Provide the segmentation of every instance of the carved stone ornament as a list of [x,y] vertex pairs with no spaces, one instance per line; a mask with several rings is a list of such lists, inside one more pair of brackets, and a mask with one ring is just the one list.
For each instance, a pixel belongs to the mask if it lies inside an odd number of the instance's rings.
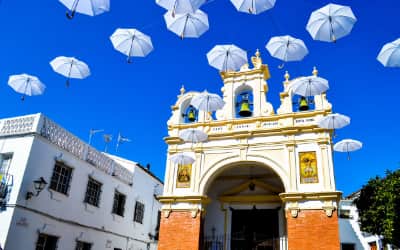
[[289,209],[292,217],[295,218],[299,217],[298,216],[298,214],[300,210],[299,208],[293,208],[295,207]]
[[171,210],[169,209],[165,210],[163,210],[163,213],[165,218],[169,218],[170,214],[171,214]]
[[195,209],[191,211],[191,216],[192,218],[196,218],[199,212],[200,212],[199,209]]

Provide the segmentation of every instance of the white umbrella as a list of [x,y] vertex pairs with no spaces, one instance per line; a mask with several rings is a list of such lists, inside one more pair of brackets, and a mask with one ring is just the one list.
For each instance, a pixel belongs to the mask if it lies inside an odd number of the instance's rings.
[[206,0],[156,0],[156,3],[162,7],[170,11],[171,11],[172,15],[179,14],[193,13],[194,12],[199,9],[200,6],[206,2]]
[[200,36],[209,29],[208,17],[207,14],[200,10],[196,10],[196,11],[192,13],[180,14],[172,15],[172,11],[168,11],[164,16],[165,22],[166,20],[167,28],[171,31],[181,37],[181,39],[187,37],[192,38],[196,38]]
[[291,85],[292,87],[293,93],[294,93],[301,96],[308,97],[312,96],[319,95],[325,92],[329,89],[329,85],[327,80],[323,78],[315,76],[310,76],[306,77],[301,77],[294,80],[293,81]]
[[193,153],[184,152],[182,153],[177,153],[169,157],[169,161],[170,159],[174,164],[185,165],[191,164],[195,161],[195,157]]
[[276,0],[230,0],[238,11],[244,12],[252,14],[259,14],[265,11],[274,7]]
[[382,63],[385,67],[400,67],[400,38],[396,40],[386,44],[383,46],[377,58],[378,61]]
[[339,129],[344,127],[350,124],[350,117],[337,113],[333,114],[330,114],[322,118],[318,121],[318,126],[322,128],[329,129],[333,129],[335,134],[335,129]]
[[340,141],[334,145],[334,150],[340,152],[347,152],[348,156],[348,159],[350,159],[350,152],[352,152],[358,150],[362,148],[362,143],[359,141],[351,139],[345,139],[341,141]]
[[8,84],[11,87],[17,92],[23,94],[21,98],[22,102],[24,100],[26,95],[30,96],[35,95],[41,95],[44,91],[46,87],[37,77],[26,74],[22,74],[18,75],[12,75],[9,77]]
[[179,137],[186,142],[196,143],[205,141],[208,139],[208,135],[204,132],[198,129],[192,128],[188,128],[190,129],[186,129],[179,132]]
[[217,45],[211,50],[207,54],[207,58],[210,65],[222,71],[235,70],[239,70],[243,65],[247,63],[247,52],[238,47],[232,44],[233,45]]
[[69,82],[71,78],[78,79],[83,79],[89,76],[90,74],[90,70],[87,64],[73,57],[68,57],[60,56],[53,59],[50,63],[50,64],[54,71],[66,77],[67,77],[66,85],[69,86]]
[[92,16],[98,15],[103,13],[109,11],[110,7],[110,0],[59,0],[60,2],[66,6],[69,10],[66,14],[69,19],[73,18],[76,12],[87,15]]
[[144,57],[150,53],[154,49],[150,37],[135,29],[129,29],[117,28],[110,38],[113,45],[116,50],[128,56],[127,60],[130,64],[132,56],[139,57]]
[[353,26],[357,20],[352,11],[350,7],[334,4],[329,4],[311,13],[311,15],[307,25],[307,30],[310,34],[314,40],[317,40],[329,42],[336,42],[336,40],[349,34],[352,30]]
[[270,52],[271,56],[279,59],[285,62],[294,61],[299,61],[303,59],[308,53],[308,49],[304,43],[301,39],[297,39],[289,35],[284,36],[280,36],[272,37],[267,44],[266,49]]
[[191,99],[191,103],[189,103],[197,109],[200,110],[207,112],[212,112],[217,110],[222,109],[225,103],[220,96],[219,96],[215,94],[209,93],[206,91],[196,95]]

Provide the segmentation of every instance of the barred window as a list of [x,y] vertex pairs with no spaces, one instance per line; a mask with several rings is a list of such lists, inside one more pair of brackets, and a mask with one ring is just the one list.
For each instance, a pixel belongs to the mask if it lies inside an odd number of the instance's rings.
[[39,234],[38,239],[36,245],[36,250],[56,250],[57,248],[58,237],[44,234]]
[[89,177],[88,181],[87,188],[84,201],[87,203],[97,207],[99,206],[100,197],[101,193],[102,183],[101,183],[90,177]]
[[122,216],[123,216],[124,212],[124,209],[126,198],[127,197],[123,194],[117,191],[115,191],[114,197],[114,201],[113,206],[112,213]]
[[81,241],[76,241],[76,246],[75,250],[91,250],[92,244],[90,243],[85,242]]
[[142,224],[143,223],[144,211],[144,204],[140,202],[136,201],[135,208],[134,217],[134,221]]
[[67,195],[70,185],[72,174],[73,169],[72,168],[67,166],[62,163],[58,162],[56,162],[50,184],[50,189]]

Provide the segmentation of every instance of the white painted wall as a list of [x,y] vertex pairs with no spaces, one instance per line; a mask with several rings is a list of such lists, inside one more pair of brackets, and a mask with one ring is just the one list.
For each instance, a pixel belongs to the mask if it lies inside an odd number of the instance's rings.
[[[135,250],[147,250],[147,242],[151,245],[150,249],[156,249],[156,242],[148,237],[149,232],[154,235],[157,222],[157,214],[160,209],[160,205],[153,196],[154,192],[159,194],[163,188],[162,183],[132,162],[128,164],[119,163],[132,171],[134,176],[133,186],[127,184],[52,144],[46,139],[36,134],[22,137],[17,136],[5,138],[0,138],[0,153],[13,153],[10,169],[10,174],[14,174],[14,183],[9,204],[17,204],[17,208],[9,208],[4,212],[0,212],[0,243],[7,250],[33,249],[36,243],[39,231],[60,237],[57,249],[74,249],[76,239],[93,243],[92,249],[110,249],[116,248]],[[38,196],[26,201],[25,196],[28,191],[33,191],[33,181],[42,177],[49,183],[52,175],[56,156],[62,155],[61,160],[67,165],[73,168],[72,179],[68,196],[49,189],[49,185]],[[83,203],[89,176],[102,183],[102,190],[99,208]],[[115,189],[126,195],[125,211],[123,217],[111,213]],[[135,203],[136,199],[145,204],[144,220],[142,224],[133,222]]]

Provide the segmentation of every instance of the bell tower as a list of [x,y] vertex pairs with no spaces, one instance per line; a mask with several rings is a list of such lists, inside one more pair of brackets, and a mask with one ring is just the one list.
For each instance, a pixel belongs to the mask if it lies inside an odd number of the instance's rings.
[[[251,58],[252,67],[246,64],[238,71],[220,72],[223,82],[222,97],[226,105],[214,115],[192,109],[190,100],[200,92],[188,91],[182,88],[175,104],[171,106],[172,115],[168,121],[168,134],[164,139],[168,145],[163,196],[157,197],[163,205],[158,250],[241,249],[270,249],[291,250],[318,249],[335,250],[340,249],[337,210],[341,192],[336,190],[332,154],[332,131],[318,127],[318,120],[331,113],[332,105],[328,102],[326,92],[307,99],[311,106],[306,109],[299,101],[299,97],[293,94],[291,76],[286,72],[280,94],[280,101],[275,112],[267,97],[270,73],[267,65],[263,64],[259,51]],[[185,143],[180,137],[180,132],[187,129],[198,130],[207,135],[207,141]],[[171,161],[171,156],[180,153],[191,153],[194,163],[183,165]],[[318,73],[315,67],[312,73],[315,77]]]
[[[267,102],[266,95],[268,92],[268,83],[266,82],[270,77],[270,73],[267,65],[263,65],[261,56],[258,50],[251,59],[254,68],[250,69],[248,64],[242,65],[240,72],[227,71],[229,72],[221,72],[221,76],[225,85],[222,88],[223,98],[226,104],[222,110],[217,111],[217,120],[235,119],[243,117],[259,117],[272,115],[274,111],[271,103]],[[248,110],[247,115],[242,116],[238,113],[242,107],[241,104],[246,103],[246,98],[249,105],[245,105]],[[242,95],[247,95],[247,98]]]

